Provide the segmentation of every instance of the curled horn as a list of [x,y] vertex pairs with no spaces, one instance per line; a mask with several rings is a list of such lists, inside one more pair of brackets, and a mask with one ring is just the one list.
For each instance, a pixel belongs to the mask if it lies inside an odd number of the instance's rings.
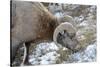
[[57,40],[57,35],[61,32],[65,30],[66,31],[70,34],[75,34],[76,32],[76,30],[71,23],[67,22],[63,22],[65,23],[62,23],[58,26],[57,27],[54,32],[53,36],[53,40],[57,45],[59,48],[60,46],[59,44],[58,46]]

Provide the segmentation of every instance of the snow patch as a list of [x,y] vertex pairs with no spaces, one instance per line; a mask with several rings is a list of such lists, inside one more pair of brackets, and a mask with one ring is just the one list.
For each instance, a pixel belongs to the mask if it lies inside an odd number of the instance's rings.
[[32,55],[30,55],[29,63],[30,62],[32,64],[51,64],[55,63],[57,56],[59,56],[59,54],[57,54],[56,50],[57,52],[58,48],[54,42],[50,42],[52,43],[41,43],[38,45],[37,46],[35,50],[35,52],[34,50]]
[[84,51],[75,53],[70,56],[69,61],[65,61],[68,62],[91,62],[96,61],[96,43],[95,43],[93,44],[92,44],[88,46],[87,47]]

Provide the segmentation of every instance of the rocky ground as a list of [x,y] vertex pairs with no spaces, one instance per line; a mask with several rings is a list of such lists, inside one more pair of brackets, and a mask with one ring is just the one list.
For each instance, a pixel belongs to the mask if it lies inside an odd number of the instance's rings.
[[[65,64],[70,63],[87,62],[94,62],[96,61],[97,49],[96,32],[97,32],[96,29],[97,20],[96,19],[96,6],[94,5],[78,5],[74,4],[76,5],[68,4],[48,4],[50,5],[46,6],[49,10],[52,13],[57,17],[59,17],[69,15],[74,19],[74,23],[72,23],[77,29],[77,36],[80,44],[79,46],[81,47],[79,51],[75,53],[71,53],[73,52],[69,50],[68,49],[63,47],[59,49],[54,42],[50,42],[50,43],[45,42],[38,44],[34,46],[33,47],[32,45],[34,45],[32,42],[32,44],[30,50],[29,61],[32,65],[50,64]],[[14,65],[18,65],[22,62],[17,58],[14,63]],[[21,59],[24,57],[22,56],[19,58]],[[64,20],[66,21],[66,16]],[[23,50],[23,48],[20,49]],[[19,57],[18,55],[17,57]],[[23,51],[22,52],[23,54]]]

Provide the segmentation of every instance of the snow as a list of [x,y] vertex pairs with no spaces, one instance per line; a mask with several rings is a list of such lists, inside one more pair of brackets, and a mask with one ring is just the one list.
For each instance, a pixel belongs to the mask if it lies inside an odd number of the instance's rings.
[[91,62],[96,61],[96,43],[95,43],[93,44],[92,44],[88,46],[87,47],[84,51],[75,53],[70,56],[69,61],[65,61],[68,62]]
[[88,26],[88,24],[84,22],[82,22],[82,24],[81,22],[79,26]]
[[[89,46],[87,46],[87,48],[83,51],[72,54],[71,55],[69,55],[69,58],[67,59],[67,61],[63,61],[62,63],[76,63],[76,62],[93,62],[93,61],[96,61],[96,43],[93,44],[91,44]],[[52,51],[51,52],[47,50],[48,52],[45,55],[42,55],[42,52],[40,52],[38,53],[38,52],[36,52],[36,56],[32,55],[30,56],[30,60],[29,61],[31,64],[36,65],[36,64],[55,64],[57,59],[61,55],[56,52],[56,49],[54,50],[54,47],[53,47],[52,48],[50,47],[50,49],[53,49],[53,51]],[[55,44],[53,42],[49,44],[49,43],[44,43],[45,44],[47,45],[45,47],[48,46],[48,45],[55,46]],[[36,49],[39,50],[40,48],[37,47]],[[43,45],[43,43],[38,45]],[[45,51],[46,48],[43,47]],[[41,57],[40,55],[42,55]],[[42,49],[42,48],[41,48]]]
[[[30,55],[29,63],[30,62],[32,64],[36,64],[38,62],[38,64],[50,64],[55,63],[56,57],[60,55],[58,54],[57,54],[56,50],[57,52],[58,48],[55,43],[54,45],[54,42],[50,42],[52,43],[40,43],[38,46],[37,44],[36,51],[33,51],[33,55]],[[36,63],[35,62],[36,60]]]
[[59,18],[59,17],[63,16],[62,13],[63,12],[57,12],[56,11],[55,16]]

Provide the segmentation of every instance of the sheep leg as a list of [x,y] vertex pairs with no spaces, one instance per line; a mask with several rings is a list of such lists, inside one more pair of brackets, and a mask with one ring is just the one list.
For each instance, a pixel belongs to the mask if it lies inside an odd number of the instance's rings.
[[26,57],[24,63],[24,64],[29,65],[28,58],[29,60],[29,52],[30,42],[26,42],[25,44],[26,48]]

